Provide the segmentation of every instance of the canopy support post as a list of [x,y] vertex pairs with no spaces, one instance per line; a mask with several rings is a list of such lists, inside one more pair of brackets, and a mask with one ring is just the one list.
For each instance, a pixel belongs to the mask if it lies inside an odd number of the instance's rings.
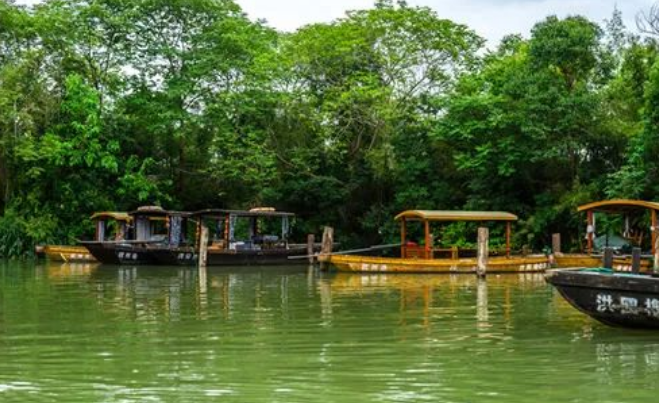
[[592,254],[593,252],[593,247],[594,225],[594,213],[591,209],[587,213],[587,253]]
[[506,257],[510,259],[511,253],[511,222],[507,220],[506,225]]
[[653,256],[656,252],[657,230],[657,210],[652,209],[651,212],[651,226],[652,246],[651,244]]
[[425,232],[425,258],[427,259],[431,259],[431,250],[432,252],[431,245],[430,228],[430,224],[428,220],[424,220]]
[[406,258],[406,243],[407,245],[406,239],[407,235],[406,234],[406,219],[402,217],[401,224],[401,258]]

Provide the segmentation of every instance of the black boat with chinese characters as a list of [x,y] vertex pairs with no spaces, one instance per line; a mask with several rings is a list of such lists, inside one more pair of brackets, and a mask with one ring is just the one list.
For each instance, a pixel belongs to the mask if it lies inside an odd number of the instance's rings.
[[168,249],[183,246],[185,242],[185,229],[189,215],[187,212],[169,211],[157,206],[146,206],[129,213],[132,225],[125,233],[125,237],[119,239],[81,242],[98,261],[108,264],[159,264],[154,252],[161,249]]
[[597,268],[593,269],[560,269],[548,271],[545,277],[547,282],[553,285],[570,304],[579,310],[597,320],[608,325],[635,328],[659,329],[659,279],[656,275],[615,271],[607,268]]

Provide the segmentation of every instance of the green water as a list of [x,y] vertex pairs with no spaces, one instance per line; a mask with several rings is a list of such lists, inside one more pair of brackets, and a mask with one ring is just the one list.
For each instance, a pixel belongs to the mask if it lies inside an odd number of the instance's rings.
[[206,401],[251,402],[653,402],[659,393],[659,333],[623,330],[602,326],[569,307],[538,275],[493,276],[483,283],[469,276],[324,275],[304,267],[209,269],[203,273],[191,268],[61,266],[6,263],[0,267],[0,402],[202,402]]

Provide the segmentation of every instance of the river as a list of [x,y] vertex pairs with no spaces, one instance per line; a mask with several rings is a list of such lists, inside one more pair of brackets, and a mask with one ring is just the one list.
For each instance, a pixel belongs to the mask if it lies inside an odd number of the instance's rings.
[[6,262],[0,265],[0,402],[202,402],[206,401],[245,402],[626,402],[654,401],[659,393],[659,333],[611,328],[597,323],[569,306],[538,274],[497,275],[482,282],[470,275],[357,275],[320,273],[302,266],[286,268],[211,268],[201,272],[194,268],[32,264],[24,262]]

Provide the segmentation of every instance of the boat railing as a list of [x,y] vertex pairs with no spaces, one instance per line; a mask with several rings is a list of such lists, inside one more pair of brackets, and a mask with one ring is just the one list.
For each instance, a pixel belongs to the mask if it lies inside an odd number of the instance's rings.
[[[478,249],[465,247],[461,248],[456,246],[448,247],[435,247],[428,250],[425,246],[411,245],[402,246],[402,258],[415,259],[441,259],[439,258],[456,260],[461,258],[466,258],[475,257]],[[490,250],[489,256],[506,256],[506,248],[494,248]]]

